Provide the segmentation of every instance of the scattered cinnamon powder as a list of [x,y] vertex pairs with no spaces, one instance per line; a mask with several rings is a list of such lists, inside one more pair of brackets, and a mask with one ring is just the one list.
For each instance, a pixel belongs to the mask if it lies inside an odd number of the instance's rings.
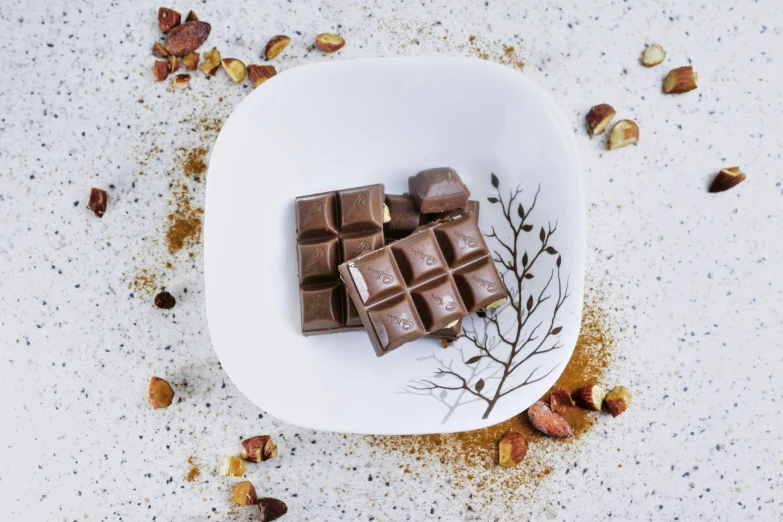
[[[176,211],[168,215],[168,225],[166,233],[166,243],[170,254],[176,254],[184,248],[193,246],[200,243],[203,224],[202,218],[203,214],[203,208],[193,208],[191,205],[191,199],[190,192],[187,186],[183,183],[173,190],[174,201],[177,206]],[[191,251],[191,258],[193,254]]]
[[188,464],[189,464],[190,468],[185,477],[188,482],[193,482],[196,478],[200,476],[201,473],[199,468],[195,461],[193,456],[189,456],[187,460]]
[[[455,486],[466,488],[475,493],[486,492],[488,496],[501,496],[505,493],[513,493],[521,486],[529,484],[550,474],[555,461],[554,454],[572,451],[581,436],[600,420],[602,414],[575,408],[568,408],[564,415],[574,431],[574,438],[562,440],[549,438],[533,428],[524,412],[502,423],[479,430],[461,433],[408,436],[367,436],[370,445],[398,454],[401,448],[405,448],[422,459],[433,458],[444,465]],[[615,344],[607,315],[599,305],[585,301],[581,330],[572,358],[556,384],[570,391],[584,384],[600,381],[613,356],[612,352]],[[497,443],[508,431],[516,431],[523,434],[528,441],[530,449],[525,459],[518,467],[508,470],[497,467]]]
[[503,44],[499,44],[493,41],[488,41],[476,36],[470,36],[467,45],[467,51],[472,55],[481,59],[495,62],[514,67],[521,71],[525,65],[524,61],[519,55],[515,46]]
[[143,268],[136,276],[133,281],[129,283],[129,288],[133,289],[136,294],[142,295],[152,295],[158,288],[157,276],[148,270]]
[[189,150],[183,147],[179,149],[184,175],[198,182],[202,181],[207,170],[207,166],[205,160],[207,153],[207,149],[203,147],[196,147]]

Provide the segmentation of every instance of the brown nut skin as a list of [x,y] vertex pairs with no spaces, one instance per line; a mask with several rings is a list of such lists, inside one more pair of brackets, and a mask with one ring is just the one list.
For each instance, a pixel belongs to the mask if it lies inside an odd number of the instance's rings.
[[549,436],[560,438],[567,438],[572,436],[572,431],[570,426],[566,420],[558,414],[552,411],[548,405],[541,401],[538,401],[528,408],[528,418],[535,429]]
[[283,35],[276,35],[269,40],[265,47],[265,59],[270,60],[274,58],[281,53],[290,42],[291,41],[290,37]]
[[657,44],[653,44],[646,49],[643,53],[641,61],[644,66],[648,67],[652,67],[657,65],[663,62],[665,58],[666,54],[664,50],[661,46]]
[[604,401],[606,408],[613,417],[616,417],[624,412],[630,404],[632,399],[631,392],[621,385],[611,390],[607,395]]
[[576,403],[576,404],[585,409],[599,411],[602,409],[603,402],[606,394],[600,386],[596,384],[589,384],[578,389],[573,392],[572,396]]
[[244,506],[251,506],[257,504],[257,496],[256,491],[252,483],[248,481],[243,481],[236,484],[233,489],[230,499],[231,502],[237,505]]
[[663,92],[669,94],[676,94],[688,92],[698,87],[696,83],[698,76],[693,70],[692,66],[684,66],[686,67],[675,68],[668,73],[663,83]]
[[272,498],[262,498],[258,500],[258,504],[260,513],[260,522],[270,522],[278,519],[287,513],[287,507],[285,503],[279,500]]
[[97,217],[102,218],[106,210],[108,198],[106,191],[96,188],[91,188],[90,195],[88,201],[87,208],[92,211]]
[[195,12],[191,10],[187,16],[186,18],[186,22],[195,22],[200,21]]
[[168,58],[168,54],[164,46],[159,42],[154,42],[152,49],[152,53],[154,57],[161,58]]
[[165,408],[171,405],[174,395],[173,389],[167,381],[159,377],[153,376],[150,381],[148,392],[148,402],[152,405],[154,409]]
[[195,51],[198,47],[204,43],[210,34],[211,28],[209,23],[198,21],[196,22],[187,22],[172,29],[168,35],[165,46],[168,53],[175,56],[183,56]]
[[176,299],[167,291],[164,291],[157,294],[154,298],[154,305],[159,308],[168,310],[174,307],[176,303]]
[[613,150],[627,146],[639,142],[639,127],[633,120],[619,120],[613,127],[607,141],[607,150]]
[[592,138],[593,137],[603,133],[608,125],[616,114],[615,110],[611,105],[605,104],[599,104],[591,108],[586,117],[586,121],[588,132]]
[[181,14],[178,12],[169,8],[161,7],[158,13],[158,23],[160,31],[164,33],[168,33],[172,29],[180,24],[181,18]]
[[275,67],[268,65],[260,65],[252,64],[247,66],[247,72],[248,78],[252,85],[257,88],[267,80],[277,74]]
[[323,33],[316,36],[316,46],[324,52],[329,53],[335,52],[342,48],[345,44],[345,40],[341,36],[330,33]]
[[246,469],[246,462],[234,456],[226,456],[222,463],[217,473],[221,476],[244,476]]
[[156,81],[160,82],[165,81],[169,74],[170,70],[170,66],[168,60],[156,60],[152,68],[153,73],[156,79]]
[[522,461],[526,454],[528,449],[528,445],[526,439],[522,434],[515,432],[509,432],[501,439],[498,445],[499,453],[499,459],[498,464],[502,467],[514,467]]
[[562,413],[568,407],[574,407],[574,402],[570,393],[562,387],[556,386],[550,390],[550,409],[556,413]]
[[182,57],[181,61],[184,67],[189,71],[193,71],[198,68],[199,58],[199,53],[190,53]]
[[270,436],[265,435],[263,436],[256,436],[243,440],[241,443],[242,448],[241,453],[241,457],[246,460],[252,462],[258,462],[265,461],[278,455],[278,448]]
[[741,171],[739,167],[729,167],[721,170],[712,181],[709,190],[710,193],[722,192],[731,189],[746,179],[746,174]]

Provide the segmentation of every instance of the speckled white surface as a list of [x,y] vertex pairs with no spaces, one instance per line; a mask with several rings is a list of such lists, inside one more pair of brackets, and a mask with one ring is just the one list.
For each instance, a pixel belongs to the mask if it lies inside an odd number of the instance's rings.
[[[166,216],[174,209],[171,184],[183,182],[178,147],[211,146],[215,135],[198,122],[204,118],[224,119],[251,87],[234,85],[222,74],[208,82],[198,70],[189,88],[177,91],[152,81],[150,47],[157,35],[156,4],[5,1],[0,7],[0,46],[7,61],[0,91],[0,339],[2,350],[2,463],[0,469],[0,507],[6,520],[245,520],[250,514],[229,509],[226,495],[234,481],[216,476],[218,462],[244,436],[268,431],[280,439],[281,457],[247,472],[262,493],[283,499],[291,508],[286,520],[636,520],[777,520],[783,516],[783,445],[779,429],[783,284],[778,269],[783,251],[783,191],[782,156],[783,6],[778,2],[637,2],[523,3],[491,0],[487,2],[372,3],[238,2],[174,3],[184,14],[191,7],[214,26],[209,41],[227,55],[253,62],[270,35],[288,33],[294,41],[277,61],[279,71],[310,61],[393,55],[478,55],[506,61],[503,44],[526,63],[524,73],[550,91],[570,117],[583,154],[588,207],[588,282],[602,287],[617,327],[619,360],[611,366],[606,381],[626,383],[636,395],[631,410],[616,419],[603,420],[574,447],[551,445],[544,450],[556,454],[550,475],[518,492],[525,501],[500,503],[481,492],[455,486],[450,466],[422,456],[373,448],[365,437],[303,431],[267,416],[239,394],[225,376],[211,348],[205,318],[201,246],[170,255],[165,246]],[[608,153],[584,133],[582,121],[590,105],[606,101],[642,127],[640,145]],[[660,83],[668,68],[692,63],[700,75],[699,90],[673,98],[660,94]],[[128,287],[143,269],[179,298],[176,309],[162,313],[151,305],[151,297]],[[152,373],[169,378],[184,401],[166,410],[151,411],[145,391]],[[705,190],[717,169],[740,164],[749,179],[731,192],[711,196]],[[332,57],[309,49],[315,33],[341,31],[349,44]],[[101,221],[83,208],[91,185],[108,189],[111,206]],[[662,66],[648,70],[637,63],[646,43],[660,42],[669,54]],[[187,179],[194,208],[203,203],[203,183]],[[201,477],[186,482],[189,455],[200,465]]]

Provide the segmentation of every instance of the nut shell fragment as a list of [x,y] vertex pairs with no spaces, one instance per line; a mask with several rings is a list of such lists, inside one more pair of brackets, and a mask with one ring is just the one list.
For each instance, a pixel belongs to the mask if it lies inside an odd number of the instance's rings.
[[708,191],[712,193],[722,192],[730,189],[737,185],[746,179],[746,174],[741,171],[739,167],[728,167],[730,168],[725,168],[720,171],[713,180]]
[[606,394],[600,386],[596,384],[589,384],[576,390],[572,395],[577,405],[583,408],[591,410],[600,411]]
[[625,411],[630,404],[632,399],[631,392],[621,385],[611,390],[607,395],[604,402],[608,410],[613,415],[611,416],[616,417]]
[[158,13],[158,23],[160,31],[164,33],[168,33],[172,29],[180,24],[181,18],[181,14],[178,12],[169,8],[161,7]]
[[236,83],[241,83],[245,79],[246,73],[246,67],[244,63],[237,59],[233,58],[227,58],[222,60],[222,66],[228,76]]
[[152,405],[154,409],[165,408],[171,405],[174,395],[173,389],[167,381],[159,377],[153,376],[150,381],[148,392],[148,402]]
[[552,411],[548,405],[541,401],[538,401],[528,408],[528,418],[535,429],[549,436],[560,438],[567,438],[572,436],[572,431],[570,426],[566,420],[558,414]]
[[230,499],[231,502],[237,505],[246,506],[251,506],[256,504],[257,500],[257,496],[256,491],[252,483],[248,481],[243,481],[236,484],[233,489]]
[[586,122],[588,131],[591,137],[602,134],[617,112],[615,110],[611,105],[605,104],[599,104],[591,108],[586,117]]
[[222,462],[218,472],[220,476],[243,476],[246,470],[246,462],[234,456],[227,456]]
[[612,150],[624,147],[639,142],[639,127],[633,120],[619,120],[613,127],[610,133],[607,143],[607,149]]
[[666,54],[663,48],[658,44],[653,44],[646,49],[643,53],[641,63],[647,67],[652,67],[657,65],[663,62],[665,58]]
[[501,439],[498,445],[499,453],[499,459],[498,464],[503,467],[513,467],[520,463],[525,456],[528,449],[528,445],[526,439],[522,434],[515,432],[509,432]]
[[337,51],[345,45],[345,40],[341,36],[330,33],[323,33],[316,36],[316,46],[321,50],[327,53],[332,53]]
[[663,89],[664,93],[673,94],[685,93],[697,88],[696,82],[698,78],[698,76],[693,70],[692,66],[686,66],[671,70],[667,75],[663,83]]
[[290,42],[290,37],[283,35],[276,35],[269,40],[265,47],[265,59],[270,60],[274,58],[281,53]]
[[260,498],[258,503],[260,514],[260,522],[270,522],[281,517],[287,513],[287,507],[285,503],[279,500],[272,498]]
[[265,435],[263,436],[256,436],[243,440],[241,443],[242,448],[241,453],[241,457],[246,460],[252,462],[258,462],[265,461],[278,455],[278,448],[270,436]]
[[204,43],[210,34],[211,28],[210,24],[205,22],[197,21],[195,22],[187,22],[172,29],[168,35],[165,46],[168,53],[177,56],[183,56],[195,51],[198,47]]

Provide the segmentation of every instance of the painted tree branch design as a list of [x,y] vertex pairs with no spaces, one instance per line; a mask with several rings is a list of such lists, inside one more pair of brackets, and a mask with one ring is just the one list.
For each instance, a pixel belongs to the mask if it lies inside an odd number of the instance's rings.
[[459,355],[444,357],[434,354],[419,359],[435,361],[437,368],[432,378],[414,381],[406,387],[405,392],[434,398],[448,409],[441,423],[446,423],[457,408],[473,402],[483,401],[486,405],[482,418],[486,419],[500,400],[517,390],[545,379],[558,367],[541,370],[543,365],[535,365],[537,356],[563,348],[558,338],[562,328],[556,325],[559,312],[568,297],[568,278],[563,282],[561,274],[561,256],[552,244],[557,228],[557,222],[539,228],[537,241],[530,217],[537,205],[540,186],[526,211],[521,201],[522,189],[518,186],[504,197],[498,177],[491,173],[491,183],[497,192],[497,197],[488,197],[489,203],[500,206],[505,221],[504,229],[496,230],[494,226],[484,235],[496,244],[493,255],[509,297],[500,307],[466,318],[463,323],[463,338],[452,347]]

